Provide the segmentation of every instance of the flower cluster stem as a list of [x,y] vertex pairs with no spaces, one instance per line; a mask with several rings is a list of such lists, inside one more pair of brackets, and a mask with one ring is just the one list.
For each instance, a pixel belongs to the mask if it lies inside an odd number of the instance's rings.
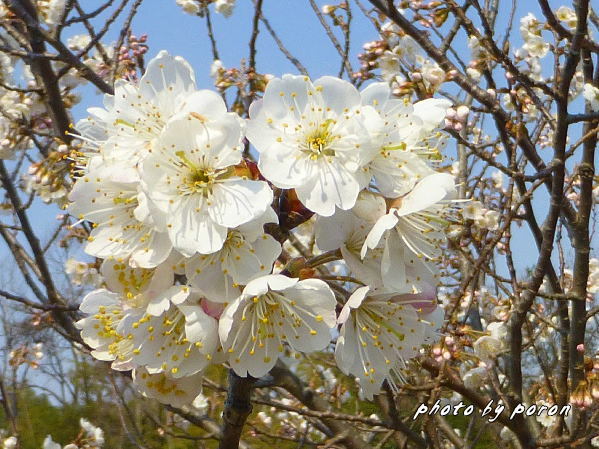
[[246,377],[239,377],[232,369],[229,370],[227,398],[225,404],[223,415],[222,438],[219,445],[219,449],[238,449],[240,439],[246,420],[252,411],[251,394],[254,385],[257,379],[250,376]]

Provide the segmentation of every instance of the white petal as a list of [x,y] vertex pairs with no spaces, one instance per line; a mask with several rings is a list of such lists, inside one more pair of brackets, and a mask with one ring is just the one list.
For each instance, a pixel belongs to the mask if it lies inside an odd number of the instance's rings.
[[309,209],[323,216],[331,216],[335,211],[335,206],[345,210],[351,209],[355,204],[356,199],[360,190],[360,186],[354,175],[339,163],[329,163],[322,158],[319,162],[319,171],[310,183],[296,188],[297,195],[301,202]]
[[432,98],[420,101],[414,104],[414,114],[423,120],[423,124],[425,132],[430,132],[438,126],[445,117],[447,109],[452,105],[448,100]]
[[204,254],[209,254],[217,251],[221,249],[227,236],[227,228],[216,223],[207,215],[196,212],[194,199],[187,199],[176,212],[179,215],[171,217],[172,221],[169,233],[173,246],[185,256],[190,257],[197,252]]
[[442,200],[451,197],[455,191],[455,184],[454,177],[445,173],[436,173],[426,177],[417,184],[412,191],[402,198],[400,207],[397,211],[398,216],[404,216],[425,209]]
[[328,76],[324,76],[315,81],[314,86],[323,88],[320,92],[324,105],[330,108],[338,114],[343,114],[352,109],[360,105],[361,101],[360,94],[356,88],[349,82],[335,77]]
[[[361,251],[361,257],[364,258],[368,249],[372,249],[377,247],[381,239],[387,230],[392,229],[398,223],[399,219],[395,214],[391,212],[378,219],[377,221],[369,233],[365,241]],[[393,209],[390,211],[394,211]]]
[[386,241],[385,247],[382,260],[381,269],[384,286],[398,293],[411,293],[411,289],[406,281],[406,267],[404,261],[404,253],[402,245],[397,232],[392,231]]
[[273,197],[273,192],[265,181],[254,181],[237,179],[219,183],[214,187],[212,196],[210,200],[213,204],[208,208],[208,212],[212,220],[219,225],[232,228],[248,222],[258,217],[264,213],[271,204]]
[[161,51],[158,55],[149,62],[145,73],[140,81],[140,92],[147,98],[152,99],[156,104],[160,105],[161,110],[168,116],[176,113],[179,105],[179,96],[184,96],[195,90],[195,78],[192,67],[181,57],[174,57],[170,55],[165,51]]
[[391,91],[388,83],[384,82],[378,82],[369,84],[365,89],[361,91],[362,104],[373,106],[376,110],[381,110],[390,98]]

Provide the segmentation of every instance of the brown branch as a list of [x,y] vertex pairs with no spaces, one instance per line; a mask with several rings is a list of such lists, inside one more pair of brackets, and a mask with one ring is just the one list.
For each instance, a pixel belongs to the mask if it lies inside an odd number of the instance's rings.
[[252,410],[251,395],[256,379],[250,376],[246,377],[240,377],[230,368],[228,379],[228,388],[227,397],[223,413],[223,425],[221,433],[221,439],[219,445],[219,449],[238,449],[241,436],[246,421]]

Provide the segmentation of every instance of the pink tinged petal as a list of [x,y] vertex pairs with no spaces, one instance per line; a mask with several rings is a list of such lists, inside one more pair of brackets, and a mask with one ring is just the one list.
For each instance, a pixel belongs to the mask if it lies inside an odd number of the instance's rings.
[[343,210],[351,209],[355,204],[358,194],[360,190],[360,186],[353,173],[349,172],[345,167],[339,164],[329,163],[324,161],[319,163],[317,172],[310,183],[301,186],[295,189],[299,199],[307,208],[316,213],[323,216],[330,216],[334,214],[336,206]]
[[366,239],[361,250],[361,257],[364,258],[368,249],[372,249],[376,248],[379,244],[381,239],[386,232],[391,229],[395,227],[399,220],[397,216],[393,212],[396,210],[391,209],[390,213],[378,219],[366,238]]
[[183,304],[178,307],[185,316],[185,335],[188,340],[193,343],[202,341],[204,345],[201,352],[210,354],[216,350],[217,342],[215,337],[217,334],[217,328],[218,324],[216,320],[205,312],[202,307],[195,305],[189,305]]
[[225,227],[233,228],[250,221],[258,217],[264,213],[271,204],[274,194],[266,182],[236,179],[221,182],[214,186],[213,193],[209,200],[212,204],[207,209],[208,214],[215,223]]
[[208,315],[216,319],[220,318],[225,308],[225,305],[221,303],[211,301],[207,299],[201,300],[201,306],[204,312]]
[[423,210],[451,196],[455,191],[455,182],[453,176],[445,173],[435,173],[424,178],[414,187],[412,191],[402,198],[400,207],[397,211],[398,216],[403,216]]
[[437,301],[436,289],[432,286],[428,286],[428,288],[418,293],[412,293],[396,295],[390,298],[391,301],[399,303],[404,302],[409,304],[421,314],[428,314],[434,311],[437,307]]

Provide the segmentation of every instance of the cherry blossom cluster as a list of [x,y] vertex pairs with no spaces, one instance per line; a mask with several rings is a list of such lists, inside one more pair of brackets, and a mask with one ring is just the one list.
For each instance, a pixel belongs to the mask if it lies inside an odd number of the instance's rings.
[[235,5],[235,0],[176,0],[177,5],[183,9],[186,14],[203,16],[205,12],[204,11],[209,4],[214,3],[216,12],[221,14],[226,17],[230,17],[232,15]]
[[[329,76],[313,81],[304,76],[286,75],[269,81],[262,98],[251,104],[248,120],[228,111],[219,93],[196,88],[193,70],[185,60],[162,52],[150,62],[141,80],[117,81],[114,96],[105,96],[104,108],[89,108],[90,116],[76,125],[82,145],[78,177],[70,194],[69,214],[92,224],[85,252],[103,260],[100,272],[104,285],[86,295],[79,309],[86,315],[78,323],[83,338],[97,359],[111,361],[114,370],[133,370],[133,380],[143,394],[177,406],[191,403],[200,392],[202,372],[211,364],[226,364],[240,376],[265,376],[287,349],[306,353],[334,348],[338,368],[358,379],[366,398],[378,393],[385,379],[394,388],[405,379],[406,361],[419,354],[423,344],[431,341],[444,316],[435,301],[446,228],[454,219],[458,204],[453,176],[439,171],[438,131],[451,103],[433,98],[413,104],[393,97],[388,83],[373,83],[360,92],[351,83]],[[342,294],[325,267],[316,263],[303,272],[280,262],[283,240],[264,231],[289,219],[278,205],[284,195],[295,197],[312,225],[317,246],[313,260],[335,261],[349,296]]]

